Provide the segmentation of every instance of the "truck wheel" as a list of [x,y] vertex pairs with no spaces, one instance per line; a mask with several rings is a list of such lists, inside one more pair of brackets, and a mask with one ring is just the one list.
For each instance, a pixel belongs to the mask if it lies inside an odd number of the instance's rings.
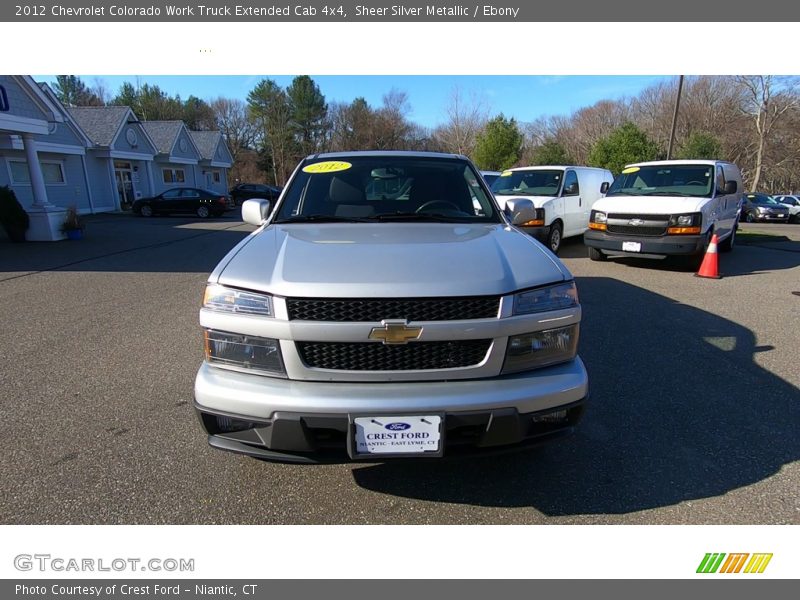
[[600,250],[592,247],[588,247],[588,255],[591,261],[606,261],[608,257]]
[[562,239],[562,227],[560,222],[554,222],[551,226],[547,238],[547,247],[555,254],[557,254],[560,248]]

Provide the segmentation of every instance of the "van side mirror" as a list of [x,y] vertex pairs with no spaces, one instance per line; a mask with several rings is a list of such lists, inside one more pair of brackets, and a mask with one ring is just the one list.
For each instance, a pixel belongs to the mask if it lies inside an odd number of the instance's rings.
[[520,225],[529,221],[535,220],[536,216],[536,211],[533,203],[530,199],[518,198],[517,198],[506,201],[506,212],[509,216],[513,225]]
[[578,193],[578,182],[570,184],[570,185],[565,187],[563,193],[564,196],[577,195]]
[[736,193],[738,189],[738,185],[736,181],[726,181],[723,192],[727,195]]
[[270,203],[267,199],[254,198],[245,201],[242,205],[242,220],[246,223],[260,227],[269,216],[270,212]]
[[602,194],[606,194],[610,186],[609,182],[603,182],[601,185],[600,189],[600,193]]

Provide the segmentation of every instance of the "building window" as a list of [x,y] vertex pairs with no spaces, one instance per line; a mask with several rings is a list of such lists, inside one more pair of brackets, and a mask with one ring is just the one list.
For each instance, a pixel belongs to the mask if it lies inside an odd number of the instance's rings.
[[[66,182],[63,163],[56,161],[40,161],[40,165],[44,180],[46,185],[64,185]],[[10,160],[9,165],[12,185],[30,185],[30,174],[28,168],[27,162],[23,160]]]
[[164,183],[185,183],[185,174],[184,169],[163,169],[163,179]]
[[220,183],[221,181],[221,176],[220,171],[216,170],[212,172],[212,178],[214,183]]

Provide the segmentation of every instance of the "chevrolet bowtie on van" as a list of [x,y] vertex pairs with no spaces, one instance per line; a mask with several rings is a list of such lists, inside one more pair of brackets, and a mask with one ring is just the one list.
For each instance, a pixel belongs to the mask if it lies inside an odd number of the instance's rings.
[[686,256],[699,265],[714,233],[718,236],[720,252],[733,249],[742,197],[741,171],[734,164],[715,160],[677,160],[639,163],[627,166],[607,190],[606,197],[596,203],[591,213],[589,231],[583,236],[591,260],[605,260],[609,254],[661,258],[670,255]]
[[500,206],[504,207],[509,200],[525,197],[533,202],[536,213],[534,219],[519,225],[522,230],[534,236],[554,253],[558,253],[563,238],[582,235],[587,230],[591,208],[604,194],[600,191],[604,183],[607,187],[613,180],[613,174],[605,169],[575,166],[538,166],[509,169],[503,172],[492,184],[492,190]]
[[587,372],[577,353],[581,309],[573,276],[555,256],[513,225],[533,220],[537,211],[529,198],[512,199],[501,212],[473,163],[461,155],[400,152],[359,152],[309,156],[299,164],[273,208],[267,200],[246,200],[242,207],[243,219],[258,228],[229,252],[210,275],[199,317],[205,340],[205,359],[195,379],[195,405],[211,446],[265,459],[298,462],[434,457],[528,446],[570,431],[579,419],[588,390]]

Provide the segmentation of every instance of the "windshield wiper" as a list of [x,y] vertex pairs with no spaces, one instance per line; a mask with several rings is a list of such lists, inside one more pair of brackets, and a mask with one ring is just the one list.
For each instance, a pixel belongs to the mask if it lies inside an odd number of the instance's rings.
[[297,215],[274,222],[277,223],[306,223],[310,222],[323,223],[346,223],[367,222],[374,221],[370,218],[349,217],[319,214],[312,214],[310,215]]
[[439,213],[427,213],[405,212],[399,211],[392,213],[384,213],[375,215],[374,219],[378,221],[387,221],[391,220],[404,221],[420,221],[443,222],[450,222],[463,220],[466,217],[449,216]]
[[653,191],[645,195],[656,196],[666,196],[687,197],[698,197],[694,195],[686,193],[679,192],[657,191]]

